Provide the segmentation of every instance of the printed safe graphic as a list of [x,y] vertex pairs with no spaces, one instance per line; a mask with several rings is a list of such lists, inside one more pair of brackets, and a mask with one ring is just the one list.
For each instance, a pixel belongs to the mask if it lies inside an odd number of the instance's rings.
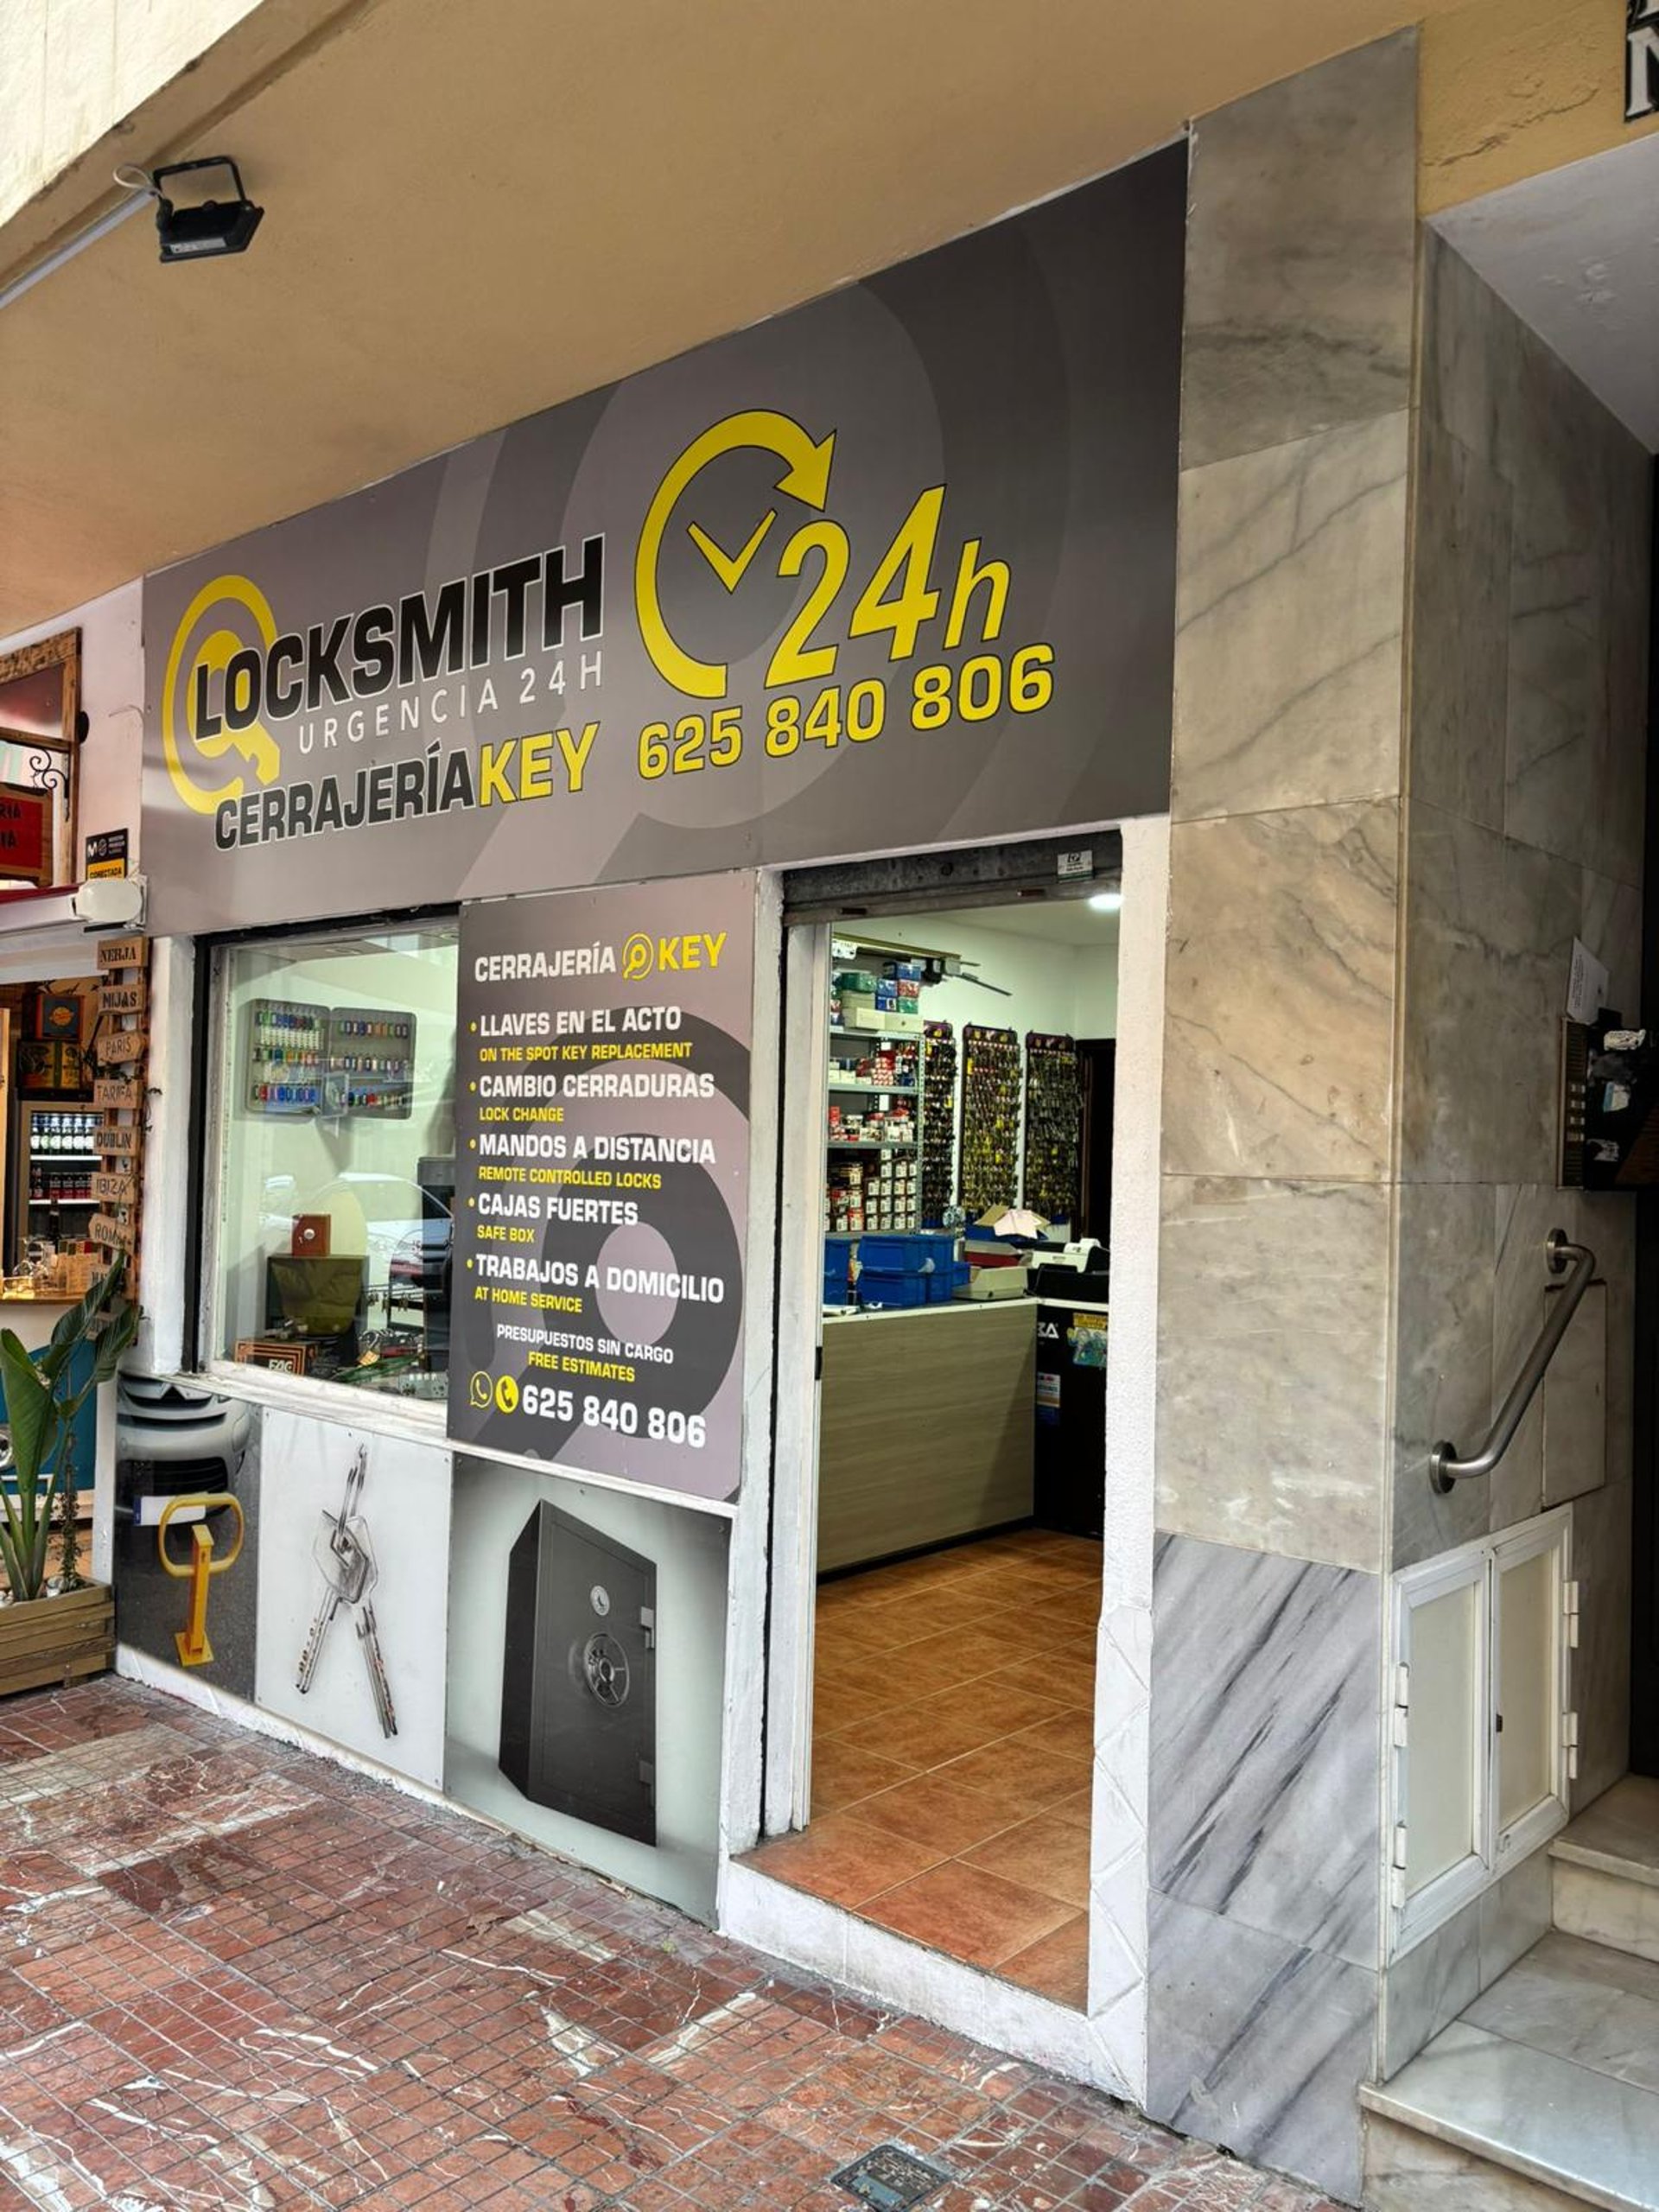
[[514,1543],[509,1560],[499,1762],[502,1771],[531,1801],[652,1845],[656,1840],[656,1568],[653,1562],[604,1536],[545,1501],[537,1507]]

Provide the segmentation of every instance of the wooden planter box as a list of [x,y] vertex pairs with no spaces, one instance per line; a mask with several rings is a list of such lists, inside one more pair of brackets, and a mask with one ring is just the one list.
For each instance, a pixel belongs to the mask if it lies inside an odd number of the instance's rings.
[[114,1609],[112,1591],[108,1586],[92,1585],[74,1592],[0,1607],[0,1696],[38,1688],[64,1686],[107,1670],[113,1661]]

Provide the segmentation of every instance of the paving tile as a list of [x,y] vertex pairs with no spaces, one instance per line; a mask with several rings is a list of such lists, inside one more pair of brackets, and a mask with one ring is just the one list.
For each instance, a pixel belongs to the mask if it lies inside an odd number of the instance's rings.
[[[953,2033],[754,1955],[673,1913],[448,1812],[272,1745],[137,1687],[103,1681],[0,1708],[0,2212],[849,2212],[830,2175],[875,2143],[899,2139],[953,2177],[928,2212],[1328,2212],[1318,2198],[1183,2142],[1125,2107]],[[912,1783],[894,1763],[833,1751],[823,1763],[842,1788],[869,1783],[888,1798],[881,1824],[838,1815],[799,1838],[851,1871],[867,1838],[896,1897],[944,1875],[982,1885],[951,1908],[988,1950],[1014,1945],[996,1970],[1059,1983],[1084,1920],[1063,1900],[984,1868],[931,1862],[932,1844],[906,1834],[928,1805],[969,1833],[1014,1800],[962,1779],[963,1761]],[[999,1864],[1035,1877],[1044,1859],[1074,1863],[1086,1793],[1051,1745],[1020,1753],[1029,1771]],[[1031,1815],[1039,1755],[1061,1770],[1054,1810]],[[960,1593],[986,1578],[959,1560],[937,1586]]]

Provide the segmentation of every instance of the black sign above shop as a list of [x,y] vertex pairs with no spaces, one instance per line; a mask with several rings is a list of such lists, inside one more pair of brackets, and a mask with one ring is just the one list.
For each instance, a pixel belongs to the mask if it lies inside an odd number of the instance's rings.
[[159,931],[207,931],[439,899],[987,841],[1162,810],[1168,798],[1185,148],[1179,144],[889,270],[145,580],[147,686],[143,849]]

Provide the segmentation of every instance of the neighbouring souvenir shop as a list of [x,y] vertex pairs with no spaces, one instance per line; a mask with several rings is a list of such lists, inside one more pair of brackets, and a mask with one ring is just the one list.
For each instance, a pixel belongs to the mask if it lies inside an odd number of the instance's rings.
[[[117,1547],[124,1665],[186,1695],[232,1700],[435,1789],[609,1874],[713,1918],[731,1859],[810,1824],[841,1687],[819,1683],[822,1758],[775,1713],[811,1707],[810,1615],[861,1575],[937,1560],[985,1574],[982,1700],[1015,1748],[1034,1796],[1005,1787],[963,1854],[1058,1802],[1067,1891],[1007,1932],[1011,1986],[1081,2007],[1076,1863],[1087,1858],[1088,1617],[1100,1586],[1121,821],[1166,805],[1185,151],[1176,147],[879,276],[145,580],[145,861],[156,968],[183,1022],[154,1120],[152,1163],[180,1201],[145,1231],[145,1296],[162,1317],[137,1392],[200,1448],[123,1459]],[[796,891],[812,865],[857,853],[913,856],[957,895],[807,911]],[[181,1645],[182,1595],[155,1540],[160,1497],[210,1524],[206,1648]],[[1013,1607],[1039,1604],[1071,1663],[1047,1696],[1005,1680]],[[1026,854],[1019,880],[977,881],[985,852]],[[773,1514],[813,1524],[802,1550],[767,1538]],[[975,1747],[940,1737],[928,1767]]]
[[[57,1324],[115,1258],[137,1252],[142,1165],[147,947],[141,938],[89,935],[69,912],[69,890],[82,876],[123,873],[127,835],[98,831],[82,839],[83,816],[101,821],[109,804],[102,747],[87,755],[80,630],[67,626],[0,653],[0,913],[9,926],[0,944],[0,1323],[33,1355],[44,1351]],[[73,1423],[68,1465],[81,1569],[92,1565],[98,1412],[89,1399]],[[77,1385],[91,1372],[89,1348],[76,1354],[68,1373]],[[0,1485],[16,1495],[10,1445],[0,1465]]]

